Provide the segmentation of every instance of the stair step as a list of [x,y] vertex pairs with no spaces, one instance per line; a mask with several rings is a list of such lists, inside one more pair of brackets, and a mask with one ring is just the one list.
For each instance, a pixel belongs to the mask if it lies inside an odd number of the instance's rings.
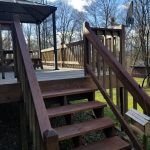
[[107,138],[99,142],[87,145],[88,146],[83,146],[73,149],[74,150],[99,150],[97,149],[101,150],[99,149],[104,150],[131,150],[131,145],[123,140],[119,137],[117,136],[113,136],[115,137]]
[[71,125],[63,126],[64,127],[55,128],[56,131],[58,135],[59,139],[59,141],[65,140],[68,139],[78,136],[83,135],[87,133],[89,133],[93,131],[107,129],[105,128],[110,128],[114,126],[114,124],[110,118],[104,117],[105,118],[101,118],[87,121]]
[[89,110],[91,109],[102,108],[106,107],[106,104],[96,101],[91,101],[89,102],[82,103],[78,104],[75,104],[63,106],[58,107],[54,108],[51,108],[47,109],[48,114],[49,118],[60,116],[64,115],[71,114],[83,111]]
[[42,94],[43,98],[50,98],[60,96],[64,96],[76,94],[86,93],[95,91],[95,89],[87,88],[79,88],[77,89],[70,89],[64,90],[50,91],[43,91]]

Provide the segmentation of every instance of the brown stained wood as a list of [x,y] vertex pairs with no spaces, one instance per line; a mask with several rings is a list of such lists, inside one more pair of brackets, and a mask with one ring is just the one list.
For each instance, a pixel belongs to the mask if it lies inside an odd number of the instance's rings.
[[21,54],[23,64],[25,69],[26,77],[27,77],[30,90],[30,91],[32,95],[33,103],[35,108],[36,114],[40,129],[41,133],[41,136],[43,136],[43,133],[48,130],[52,130],[51,127],[49,120],[43,100],[40,88],[38,83],[36,77],[33,66],[32,67],[32,62],[30,58],[30,54],[27,52],[29,51],[26,44],[22,29],[20,23],[19,18],[18,16],[14,16],[14,27],[16,35],[18,41],[18,45],[20,49],[19,53]]
[[131,150],[131,145],[120,138],[116,136],[109,138],[107,138],[99,142],[91,144],[92,145],[82,146],[78,148],[72,149],[75,150]]
[[126,88],[122,87],[120,87],[120,95],[119,93],[120,97],[120,105],[121,113],[125,118],[125,114],[128,110],[128,92]]
[[83,111],[89,110],[91,109],[102,108],[106,107],[106,104],[94,101],[90,101],[92,102],[87,102],[79,104],[75,104],[63,106],[54,108],[51,108],[47,109],[48,114],[49,118],[60,116],[64,115],[71,114]]
[[123,117],[117,109],[115,105],[112,101],[110,97],[107,93],[106,91],[102,86],[97,79],[95,75],[92,71],[91,67],[88,65],[87,66],[87,70],[89,74],[90,74],[93,79],[93,80],[97,86],[98,88],[101,92],[103,96],[109,105],[116,117],[124,128],[128,136],[129,136],[133,143],[135,148],[139,149],[137,150],[142,150],[142,148],[135,136],[129,127],[127,122],[125,121]]
[[[95,90],[97,89],[95,85],[92,81],[93,80],[87,78],[83,78],[65,79],[60,79],[56,80],[56,79],[52,81],[53,80],[43,81],[39,81],[41,91],[50,91],[59,90],[57,89],[61,90],[74,88],[78,89],[79,88],[87,88],[88,86],[88,89]],[[20,83],[14,83],[10,84],[0,84],[0,103],[6,103],[19,101],[20,99],[21,94]],[[68,84],[68,85],[66,84],[67,82]]]
[[96,89],[84,88],[80,88],[76,89],[72,89],[68,90],[70,89],[66,90],[60,90],[50,91],[46,91],[42,92],[43,99],[44,98],[49,98],[61,96],[65,96],[79,94],[83,93],[94,92],[95,90]]
[[16,102],[21,100],[21,92],[20,85],[18,84],[7,84],[5,85],[0,85],[0,104],[3,103]]
[[96,90],[97,88],[95,84],[90,77],[84,77],[80,78],[66,79],[54,80],[46,81],[42,81],[41,80],[40,85],[42,92],[48,91],[48,92],[52,91],[52,92],[56,91],[71,90],[76,89],[74,90],[79,89],[83,89],[81,88],[85,89]]
[[115,73],[118,78],[127,89],[135,98],[136,100],[147,113],[150,113],[150,99],[148,95],[141,89],[139,87],[135,81],[133,79],[122,66],[118,62],[114,57],[108,50],[106,46],[104,46],[101,42],[96,36],[93,31],[92,31],[87,23],[85,25],[84,32],[84,36],[90,41],[97,51],[99,55],[101,55],[107,63],[112,69]]
[[115,89],[116,93],[116,103],[119,110],[120,108],[120,95],[119,88],[120,90],[119,81],[117,77],[118,76],[115,76],[116,84],[116,91]]
[[136,100],[133,99],[133,108],[136,109],[137,109],[137,104]]
[[104,60],[105,59],[102,59],[103,67],[102,66],[103,72],[103,76],[102,74],[103,80],[103,87],[106,88],[106,66]]
[[125,64],[125,27],[126,26],[122,25],[122,29],[120,33],[120,40],[121,38],[120,43],[121,50],[120,53],[120,62],[125,69],[126,62]]
[[112,79],[113,81],[112,76],[112,71],[110,67],[109,68],[109,94],[113,102],[113,89],[112,86],[113,88],[112,83]]
[[99,130],[104,130],[102,129],[110,128],[114,126],[113,121],[112,123],[111,119],[104,117],[106,118],[103,118],[87,121],[71,125],[63,126],[64,127],[55,128],[55,129],[58,134],[59,141],[65,140],[71,138],[81,135]]
[[2,75],[2,79],[5,79],[5,68],[4,63],[5,65],[4,60],[4,55],[3,50],[4,52],[2,42],[2,31],[1,33],[2,29],[1,24],[0,25],[0,63]]
[[[86,84],[81,84],[85,82],[86,82],[86,80],[84,81],[83,77],[82,79],[76,80],[78,79],[63,79],[61,82],[60,79],[56,80],[56,78],[54,81],[50,80],[44,81],[39,81],[40,87],[42,91],[48,91],[56,89],[57,90],[58,88],[62,89],[62,90],[66,88],[70,89],[71,88],[75,88],[76,86],[76,89],[79,88],[79,84],[81,88],[82,87],[89,87],[89,85],[93,87],[93,90],[97,90],[97,88],[93,82],[92,82],[88,79]],[[0,84],[0,103],[6,103],[19,101],[20,99],[21,94],[20,83],[14,83],[10,84]],[[115,77],[112,76],[112,81],[113,89],[116,85],[115,80]],[[109,77],[107,75],[106,77],[106,88],[108,88],[109,87],[108,82],[107,83]],[[99,81],[102,82],[102,76],[100,79],[99,77]],[[69,85],[64,84],[66,83],[69,83]],[[82,82],[82,80],[83,78],[83,80],[84,82]],[[58,83],[60,82],[60,84]],[[55,84],[56,82],[56,86]],[[59,87],[58,85],[59,84]],[[71,86],[72,85],[74,86]]]
[[95,52],[94,47],[91,48],[92,56],[91,54],[92,59],[91,57],[92,65],[92,69],[94,73],[96,70],[96,50]]
[[[83,50],[82,51],[83,44],[83,40],[82,40],[80,41],[79,41],[71,43],[64,45],[66,44],[62,44],[58,49],[58,63],[61,67],[64,66],[62,67],[73,68],[83,68],[83,59],[84,55],[79,55],[81,54]],[[50,50],[44,51],[43,49],[42,54],[42,59],[43,63],[48,64],[54,65],[52,64],[54,64],[53,60],[54,50],[52,49]],[[71,62],[75,62],[75,64],[74,64]]]

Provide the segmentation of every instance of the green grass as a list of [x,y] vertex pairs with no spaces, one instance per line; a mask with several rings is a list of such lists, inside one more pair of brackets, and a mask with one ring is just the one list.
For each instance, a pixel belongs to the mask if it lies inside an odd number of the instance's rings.
[[[134,108],[133,107],[133,98],[131,94],[129,92],[128,95],[128,109]],[[98,91],[96,93],[96,100],[98,100],[98,101],[106,103],[106,100],[104,99],[102,94]],[[116,88],[113,88],[113,101],[116,106]],[[134,78],[137,83],[141,86],[142,84],[143,78]],[[144,87],[145,88],[143,88],[145,92],[149,95],[150,95],[150,88],[148,88],[146,87],[146,83],[145,81]],[[143,111],[141,107],[138,105],[138,109],[137,107],[138,111],[142,112]],[[109,92],[108,90],[107,92]]]
[[[105,108],[105,116],[107,116],[111,118],[112,118],[116,125],[117,126],[119,126],[119,123],[115,116],[109,107]],[[102,94],[98,91],[96,93],[96,100],[98,100],[98,101],[106,103],[106,100],[104,99]],[[129,92],[128,97],[128,109],[134,108],[133,107],[133,98]],[[144,86],[143,88],[146,93],[150,96],[150,87],[149,89],[146,85],[147,81],[145,81]],[[116,90],[114,87],[113,92],[113,101],[116,106]],[[142,84],[143,78],[134,78],[137,83],[141,86]],[[137,110],[141,112],[143,112],[142,108],[138,105]],[[150,142],[149,140],[148,149],[150,149]],[[140,139],[142,139],[141,136]],[[109,92],[108,90],[107,92]]]

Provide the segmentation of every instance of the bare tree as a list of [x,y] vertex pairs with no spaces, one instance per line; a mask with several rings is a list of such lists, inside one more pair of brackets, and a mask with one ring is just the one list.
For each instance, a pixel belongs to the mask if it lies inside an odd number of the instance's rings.
[[87,8],[87,16],[89,19],[90,23],[94,26],[101,27],[99,26],[108,27],[110,25],[111,19],[111,18],[116,16],[116,12],[117,4],[117,0],[96,0],[88,7]]
[[79,22],[82,20],[83,22],[83,19],[81,19],[83,16],[78,11],[74,9],[66,3],[64,1],[60,0],[58,2],[57,0],[56,6],[59,6],[57,12],[57,19],[56,17],[57,25],[57,32],[61,41],[61,43],[68,43],[72,41],[73,41],[74,37],[76,33],[80,33],[80,31],[78,27],[81,25],[78,25],[83,23]]
[[[150,12],[149,11],[150,4],[149,0],[134,0],[134,5],[135,5],[134,9],[135,15],[134,13],[135,19],[135,29],[138,33],[139,39],[141,50],[142,59],[146,68],[147,75],[148,75],[148,80],[149,78],[150,78],[149,61],[149,43],[148,45],[149,41],[149,26],[150,20],[149,16]],[[149,80],[148,81],[148,85],[150,83]]]

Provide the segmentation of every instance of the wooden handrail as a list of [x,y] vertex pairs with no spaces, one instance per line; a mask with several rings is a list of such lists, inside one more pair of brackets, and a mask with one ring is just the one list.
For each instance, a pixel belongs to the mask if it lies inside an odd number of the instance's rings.
[[[85,56],[85,75],[90,75],[100,91],[101,91],[101,93],[109,105],[116,117],[119,121],[122,126],[131,140],[133,144],[136,149],[141,150],[143,149],[136,138],[133,133],[130,129],[127,122],[126,122],[121,114],[117,109],[115,105],[112,100],[111,95],[108,94],[105,88],[105,86],[100,83],[96,76],[94,71],[90,65],[90,59],[94,59],[89,55],[95,51],[97,51],[97,57],[102,57],[104,63],[105,60],[105,62],[111,70],[115,73],[117,78],[119,79],[122,84],[132,95],[134,99],[134,101],[138,102],[142,107],[145,112],[150,113],[150,109],[149,111],[150,105],[150,99],[146,93],[141,89],[139,87],[137,84],[125,70],[121,65],[115,58],[109,50],[108,52],[108,48],[102,44],[102,43],[91,28],[90,27],[88,23],[85,23],[83,30],[84,34],[84,38]],[[93,47],[92,48],[92,49],[89,48]],[[92,46],[89,45],[91,44]],[[92,50],[94,51],[89,51]]]
[[93,72],[90,66],[88,65],[86,65],[86,68],[88,72],[91,76],[93,80],[94,81],[98,88],[101,92],[107,102],[114,113],[116,117],[124,128],[127,134],[131,139],[131,140],[134,144],[135,148],[139,149],[137,150],[141,150],[143,149],[141,145],[139,143],[129,127],[128,128],[128,124],[124,119],[121,114],[116,108],[110,97],[107,93],[106,91],[101,85]]
[[118,78],[131,94],[133,95],[134,99],[135,100],[136,100],[147,114],[150,114],[150,99],[149,97],[138,85],[128,73],[115,58],[108,50],[107,47],[102,44],[102,42],[101,42],[90,28],[89,24],[87,23],[85,23],[84,31],[84,35],[92,44],[97,51],[103,58],[115,73]]
[[66,44],[67,47],[74,46],[78,45],[83,44],[83,40],[79,40],[81,41],[78,41]]
[[[14,27],[15,33],[17,40],[18,46],[20,51],[17,53],[20,53],[21,60],[23,64],[24,69],[26,78],[27,78],[27,85],[29,85],[29,89],[31,94],[32,99],[34,108],[30,108],[33,109],[35,109],[35,114],[38,121],[39,129],[40,127],[41,136],[43,140],[43,144],[45,140],[46,142],[46,148],[47,150],[50,149],[54,150],[58,149],[58,145],[57,140],[58,137],[55,131],[55,130],[52,129],[47,113],[43,98],[41,92],[36,76],[32,63],[30,56],[29,51],[26,44],[22,29],[20,23],[19,17],[18,16],[14,16]],[[49,139],[52,137],[54,137],[53,139]],[[22,90],[24,90],[23,87]],[[55,140],[55,141],[52,140],[56,139]],[[56,147],[55,148],[55,149],[52,148]],[[49,142],[52,141],[51,143]],[[50,146],[53,145],[52,147]],[[19,78],[21,78],[20,76]],[[48,146],[49,144],[49,148]],[[19,73],[19,70],[18,71]],[[30,103],[29,104],[30,106]]]

